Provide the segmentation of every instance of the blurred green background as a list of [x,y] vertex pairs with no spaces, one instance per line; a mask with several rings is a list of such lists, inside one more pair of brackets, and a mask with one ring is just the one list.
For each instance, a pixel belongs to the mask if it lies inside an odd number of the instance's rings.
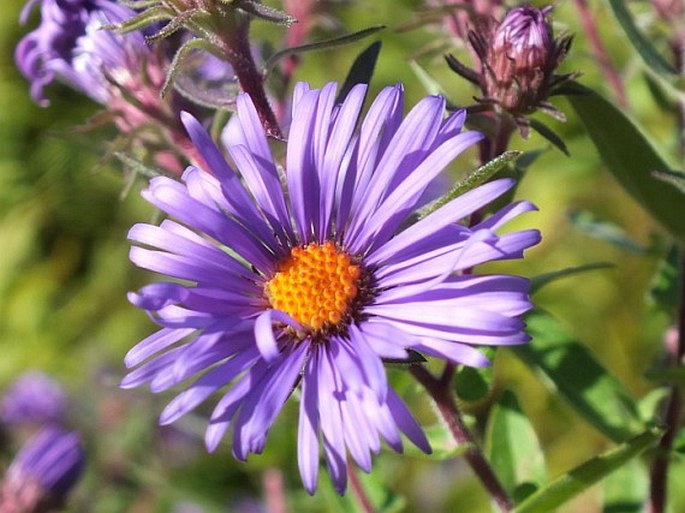
[[[246,465],[234,461],[225,442],[213,456],[204,454],[201,417],[186,417],[174,428],[156,428],[156,417],[173,393],[154,396],[145,390],[123,391],[116,386],[124,373],[123,356],[130,347],[153,330],[152,322],[126,301],[126,293],[151,279],[128,262],[127,230],[133,223],[151,220],[155,212],[139,197],[142,179],[125,195],[126,179],[118,162],[102,159],[114,134],[103,129],[90,134],[77,130],[99,107],[62,85],[49,88],[50,108],[39,108],[29,99],[27,82],[18,74],[13,61],[14,46],[27,29],[16,22],[23,2],[15,0],[0,10],[0,367],[0,390],[27,369],[42,369],[62,382],[72,397],[71,425],[84,433],[89,458],[86,476],[73,495],[68,512],[170,512],[185,500],[195,502],[208,512],[239,511],[262,499],[264,486],[274,479],[273,469],[281,469],[290,511],[356,511],[355,498],[337,499],[324,473],[318,494],[312,499],[301,489],[296,463],[296,404],[292,400],[271,431],[264,456],[252,456]],[[524,261],[492,265],[487,270],[532,275],[597,261],[612,262],[616,267],[554,282],[540,292],[535,301],[554,315],[638,399],[655,388],[643,375],[660,356],[669,319],[647,300],[647,291],[665,246],[663,232],[608,174],[565,99],[553,101],[569,118],[568,123],[548,122],[564,139],[571,153],[570,159],[534,134],[527,142],[515,135],[511,148],[544,151],[523,178],[516,196],[533,201],[541,209],[516,224],[542,230],[544,242],[528,252]],[[549,475],[556,476],[610,446],[609,442],[536,378],[519,360],[503,349],[496,360],[494,395],[511,388],[530,417],[544,451]],[[489,510],[487,497],[462,460],[434,461],[414,455],[402,456],[383,450],[367,482],[377,495],[387,493],[382,486],[404,497],[393,502],[398,511],[477,512]],[[337,6],[334,13],[347,32],[378,24],[388,26],[378,37],[384,43],[372,88],[374,94],[387,84],[403,81],[409,107],[427,93],[407,60],[444,34],[437,28],[400,32],[395,29],[411,20],[422,2],[405,0],[358,0]],[[591,2],[611,58],[624,79],[630,106],[627,114],[641,122],[666,157],[677,155],[672,115],[659,109],[647,89],[637,58],[604,2]],[[565,0],[554,11],[555,31],[577,34],[571,53],[560,70],[582,72],[581,82],[611,97],[580,27],[573,3]],[[318,87],[330,80],[342,81],[356,54],[369,42],[362,41],[348,47],[306,54],[295,77]],[[439,54],[421,56],[418,61],[438,81],[454,104],[468,104],[476,91],[447,68]],[[629,250],[583,233],[569,220],[572,213],[586,211],[623,229],[636,246]],[[398,389],[425,426],[437,423],[426,397],[401,370],[391,371]],[[567,512],[601,512],[602,487],[597,485],[562,509]],[[477,166],[475,152],[460,157],[451,170],[455,178]],[[254,23],[254,36],[269,39],[277,47],[283,30]],[[685,491],[682,461],[673,470],[676,497]],[[488,399],[462,408],[482,419]],[[1,448],[0,463],[7,463],[17,446],[12,440]],[[676,498],[674,511],[685,511],[685,497]],[[319,28],[313,36],[331,36],[331,31]]]

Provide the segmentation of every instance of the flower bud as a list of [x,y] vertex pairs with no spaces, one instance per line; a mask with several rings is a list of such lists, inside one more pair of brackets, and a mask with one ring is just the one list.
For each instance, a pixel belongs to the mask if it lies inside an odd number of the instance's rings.
[[448,63],[453,70],[481,87],[483,95],[478,101],[495,105],[519,120],[539,108],[556,112],[545,100],[554,92],[554,88],[574,74],[556,75],[555,71],[570,49],[571,37],[554,38],[551,24],[547,18],[552,8],[539,9],[529,6],[521,6],[510,11],[500,23],[484,23],[475,31],[469,32],[469,40],[480,62],[480,71],[471,70],[460,63],[452,56],[448,56]]
[[552,27],[545,17],[552,8],[538,9],[526,6],[511,10],[502,22],[490,35],[483,64],[485,69],[483,74],[486,98],[493,98],[506,110],[514,114],[525,114],[533,111],[540,101],[546,99],[550,82],[554,71],[567,51],[565,47],[560,55],[552,33]]
[[84,462],[84,456],[79,435],[75,433],[66,432],[56,428],[45,428],[26,443],[13,460],[0,487],[0,513],[46,513],[62,506],[68,494],[80,477]]

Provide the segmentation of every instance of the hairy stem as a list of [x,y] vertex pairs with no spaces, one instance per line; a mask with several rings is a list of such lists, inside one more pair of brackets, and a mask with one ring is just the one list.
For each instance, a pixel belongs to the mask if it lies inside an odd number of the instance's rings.
[[468,449],[463,453],[464,457],[501,511],[507,513],[513,511],[513,506],[506,492],[464,423],[461,417],[451,393],[451,382],[455,367],[448,365],[439,380],[421,365],[414,365],[409,368],[412,374],[424,387],[435,402],[440,413],[447,425],[457,445],[468,445]]
[[227,32],[221,41],[223,53],[234,69],[237,78],[243,91],[249,94],[254,104],[263,126],[267,134],[273,137],[281,139],[282,133],[268,99],[264,87],[264,77],[257,67],[252,55],[249,42],[249,22],[235,24],[230,32]]

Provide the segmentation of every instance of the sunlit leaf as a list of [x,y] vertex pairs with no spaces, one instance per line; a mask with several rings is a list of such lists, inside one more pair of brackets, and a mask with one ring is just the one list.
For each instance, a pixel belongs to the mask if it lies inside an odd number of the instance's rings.
[[620,468],[648,448],[656,443],[663,433],[663,429],[652,427],[615,448],[608,451],[590,460],[567,473],[560,476],[543,488],[536,492],[514,509],[514,513],[549,513],[598,482],[611,473]]
[[685,217],[682,213],[683,194],[671,185],[657,179],[651,173],[656,170],[667,170],[668,166],[636,126],[624,114],[608,101],[588,88],[586,94],[567,97],[569,101],[585,126],[605,164],[628,192],[653,216],[659,221],[673,234],[685,240]]
[[608,476],[603,484],[604,507],[602,513],[642,513],[647,499],[649,487],[647,471],[643,463],[638,459],[633,459],[625,465],[624,465]]
[[446,194],[422,210],[419,215],[420,219],[424,218],[450,201],[484,183],[510,163],[521,155],[521,151],[507,151],[482,166],[458,183]]
[[[536,435],[528,419],[521,410],[513,393],[507,390],[499,400],[490,414],[488,421],[485,447],[486,455],[501,483],[509,495],[514,495],[515,490],[522,484],[527,484],[526,488],[530,491],[546,482],[546,474],[544,457]],[[519,490],[519,494],[526,490]]]
[[614,441],[621,442],[644,429],[634,401],[618,380],[597,362],[587,350],[562,328],[556,320],[544,312],[537,310],[526,316],[527,331],[533,338],[530,344],[512,347],[512,351],[534,371],[544,377],[543,383],[554,387],[553,392],[557,392],[564,399],[588,422],[605,435]]

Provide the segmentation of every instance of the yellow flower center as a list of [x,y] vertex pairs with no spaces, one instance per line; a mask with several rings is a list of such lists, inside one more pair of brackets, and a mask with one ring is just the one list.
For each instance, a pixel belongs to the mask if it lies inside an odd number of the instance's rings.
[[289,257],[281,262],[274,277],[266,284],[266,293],[273,308],[284,311],[303,326],[315,331],[327,327],[334,327],[344,320],[352,302],[357,297],[359,281],[362,274],[361,266],[353,264],[349,255],[337,249],[334,243],[328,241],[321,245],[315,244],[293,248]]

